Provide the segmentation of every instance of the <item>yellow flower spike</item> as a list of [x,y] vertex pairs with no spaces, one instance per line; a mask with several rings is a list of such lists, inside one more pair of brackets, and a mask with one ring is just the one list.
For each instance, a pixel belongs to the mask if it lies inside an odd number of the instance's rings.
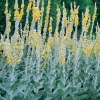
[[84,26],[83,30],[84,32],[88,32],[90,25],[91,19],[90,21],[89,9],[87,7],[85,13],[82,23],[83,27]]
[[96,17],[96,13],[94,13],[92,19],[92,21],[94,21]]
[[97,11],[96,2],[95,4],[95,8],[94,13],[92,17],[92,22],[95,20]]
[[31,10],[32,2],[29,2],[26,12],[30,11]]

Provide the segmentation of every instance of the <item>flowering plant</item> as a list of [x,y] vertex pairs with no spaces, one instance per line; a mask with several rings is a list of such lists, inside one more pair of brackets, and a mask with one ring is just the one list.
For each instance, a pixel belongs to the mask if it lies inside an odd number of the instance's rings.
[[[93,31],[94,23],[96,16],[97,8],[95,3],[94,13],[91,18],[88,7],[86,9],[85,13],[82,14],[82,30],[81,35],[79,40],[77,40],[78,30],[79,16],[78,18],[79,5],[78,8],[74,2],[74,5],[71,4],[70,16],[67,16],[67,11],[63,2],[63,12],[61,12],[59,7],[57,7],[56,24],[54,35],[52,35],[52,28],[53,30],[52,23],[53,19],[50,15],[50,0],[48,0],[48,4],[45,19],[45,24],[43,25],[44,3],[43,1],[40,8],[40,0],[29,0],[29,4],[28,4],[26,12],[27,12],[24,28],[21,22],[24,14],[24,0],[23,0],[20,8],[17,0],[15,0],[14,11],[15,30],[13,35],[10,37],[11,29],[11,24],[10,19],[11,15],[8,6],[8,0],[6,0],[5,8],[6,22],[6,26],[4,35],[1,35],[0,44],[0,50],[2,51],[0,55],[0,100],[95,100],[100,99],[100,83],[99,79],[100,75],[100,40],[99,42],[100,36],[100,30],[98,22],[96,28],[96,38],[93,37]],[[30,24],[28,19],[30,11],[32,14],[32,20]],[[91,33],[89,37],[87,37],[87,32]],[[61,22],[61,29],[58,28]],[[48,33],[48,38],[47,36]]]

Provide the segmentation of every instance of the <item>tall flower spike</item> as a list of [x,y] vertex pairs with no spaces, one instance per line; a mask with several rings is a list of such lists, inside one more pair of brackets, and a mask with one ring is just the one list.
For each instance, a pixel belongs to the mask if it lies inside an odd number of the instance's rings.
[[74,12],[75,16],[74,25],[75,27],[78,26],[78,19],[79,21],[78,13],[79,5],[76,9],[76,3],[74,3]]
[[90,33],[90,39],[92,39],[92,35],[94,24],[94,23],[96,16],[97,10],[96,3],[95,1],[95,6],[94,13],[92,17],[92,25]]
[[5,14],[9,13],[8,12],[8,0],[6,0],[5,7],[4,15]]
[[27,8],[26,12],[29,12],[30,11],[32,6],[32,2],[30,1]]
[[96,17],[97,8],[96,5],[96,1],[95,3],[95,8],[94,13],[92,17],[92,21],[94,21]]
[[24,0],[22,0],[21,9],[19,15],[19,19],[21,20],[23,16],[24,12],[23,13],[24,7]]
[[16,0],[15,1],[14,9],[17,9],[18,11],[18,1]]
[[82,23],[82,27],[84,32],[86,33],[87,32],[90,25],[88,24],[90,24],[90,20],[89,9],[87,7],[84,15],[81,16],[83,16],[82,20],[83,18]]
[[50,21],[48,31],[49,29],[49,34],[51,37],[52,27],[52,19],[53,21],[52,17],[50,17]]
[[70,15],[70,20],[71,22],[74,18],[74,11],[72,6],[72,2],[70,5],[71,6]]
[[22,0],[21,8],[24,8],[25,4],[24,6],[24,0]]
[[46,39],[46,34],[49,21],[49,17],[50,9],[50,0],[48,0],[48,4],[46,12],[45,23],[43,31],[43,38]]

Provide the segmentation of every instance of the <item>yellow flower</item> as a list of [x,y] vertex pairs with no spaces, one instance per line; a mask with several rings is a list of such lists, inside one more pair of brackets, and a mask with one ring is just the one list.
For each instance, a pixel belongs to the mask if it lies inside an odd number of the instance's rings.
[[74,2],[74,9],[76,9],[76,4]]
[[52,32],[52,26],[49,26],[48,30],[51,32]]
[[15,4],[14,7],[14,9],[18,9],[18,4]]
[[62,36],[61,41],[62,42],[66,42],[66,36]]
[[46,52],[50,53],[51,51],[51,47],[48,43],[46,46]]
[[32,34],[29,34],[29,38],[32,39],[30,38],[34,38],[34,34],[30,33]]
[[2,47],[3,46],[5,42],[1,42]]
[[11,22],[8,22],[8,27],[11,27]]
[[94,21],[96,17],[96,12],[95,12],[92,17],[92,21]]
[[8,7],[8,3],[6,3],[5,6]]
[[40,25],[42,28],[42,21],[40,21]]
[[18,60],[16,62],[17,64],[21,64],[19,63],[22,61]]
[[16,11],[14,13],[14,19],[15,19],[19,18],[19,13],[20,12]]
[[42,68],[46,68],[47,64],[45,62],[43,66],[42,67]]
[[11,60],[7,60],[7,63],[10,65],[12,65],[13,62]]
[[6,30],[8,34],[9,33],[11,32],[11,29],[8,29]]
[[90,56],[91,56],[93,49],[93,45],[89,45],[87,48],[87,55]]
[[68,33],[70,33],[72,32],[72,29],[70,25],[68,25],[68,31],[67,29]]
[[37,10],[37,7],[34,7],[34,10]]
[[18,44],[19,45],[22,43],[19,41]]
[[29,2],[27,9],[27,12],[31,10],[32,2]]
[[14,12],[14,19],[17,20],[15,19],[21,20],[23,16],[24,13],[22,9],[21,8],[20,13],[17,11]]
[[42,57],[43,55],[43,58],[46,53],[45,49],[43,52],[42,50]]
[[75,19],[74,24],[76,27],[78,24],[78,19],[79,21],[78,15],[75,15]]
[[41,13],[43,13],[44,12],[44,8],[41,8]]
[[21,5],[21,8],[25,8],[23,7],[25,6],[23,2]]
[[61,63],[61,65],[65,65],[66,61],[65,63],[65,60],[62,60]]
[[14,48],[17,49],[19,47],[15,44],[14,43]]
[[24,13],[22,9],[20,11],[20,16],[22,17]]
[[78,14],[78,9],[75,9],[74,12],[76,14]]
[[52,19],[54,18],[50,17],[50,21],[54,20]]
[[40,12],[39,11],[35,11],[37,12],[33,14],[33,17],[34,21],[38,21],[40,18]]
[[19,15],[18,14],[18,19],[21,20],[23,16],[24,13],[22,9],[21,8]]
[[8,12],[7,8],[4,12],[4,14],[7,14]]

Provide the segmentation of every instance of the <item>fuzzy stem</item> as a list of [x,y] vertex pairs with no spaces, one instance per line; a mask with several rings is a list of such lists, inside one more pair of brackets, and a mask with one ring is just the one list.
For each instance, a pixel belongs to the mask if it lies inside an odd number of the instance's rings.
[[[12,69],[11,80],[11,84],[12,86],[12,82],[14,81],[14,76],[15,64],[12,65]],[[12,97],[13,90],[11,90],[10,95],[10,100],[13,100],[13,95]]]

